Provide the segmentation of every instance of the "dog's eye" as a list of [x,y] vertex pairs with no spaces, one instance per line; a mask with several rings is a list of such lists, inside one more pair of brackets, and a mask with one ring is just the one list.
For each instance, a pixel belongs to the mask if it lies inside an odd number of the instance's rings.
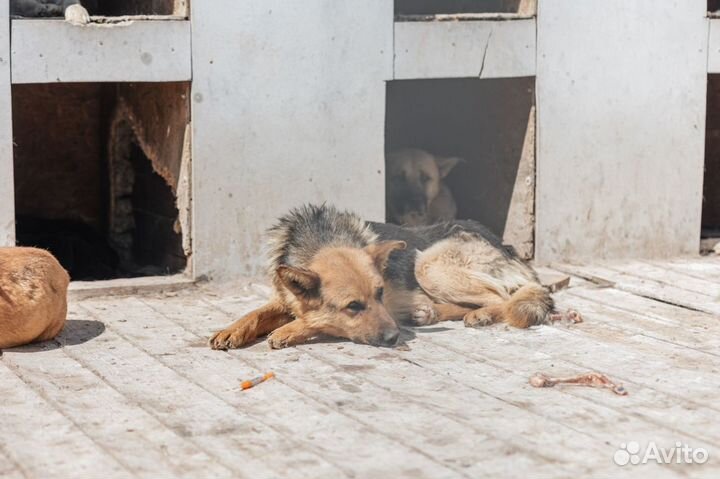
[[376,294],[375,295],[376,299],[378,302],[382,302],[384,293],[384,289],[381,287],[376,290]]
[[366,309],[366,305],[360,302],[356,301],[351,301],[346,307],[347,310],[354,313],[358,313],[365,310]]
[[421,173],[420,178],[421,182],[424,184],[429,182],[431,178],[430,177],[430,176],[425,173]]

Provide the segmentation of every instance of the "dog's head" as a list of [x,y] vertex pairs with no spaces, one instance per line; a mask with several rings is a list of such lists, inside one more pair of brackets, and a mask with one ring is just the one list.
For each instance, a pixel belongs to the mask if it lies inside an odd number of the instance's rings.
[[414,226],[428,223],[427,213],[429,205],[437,196],[440,190],[441,182],[458,163],[461,159],[454,157],[437,157],[425,151],[417,149],[403,149],[387,155],[386,188],[386,201],[388,209],[389,221],[400,224]]
[[383,346],[394,346],[399,338],[399,328],[383,303],[383,273],[391,252],[407,247],[403,241],[389,241],[370,245],[365,248],[335,247],[322,249],[305,269],[283,265],[276,270],[282,284],[295,298],[294,305],[295,313],[312,328],[324,334],[349,339],[355,342]]

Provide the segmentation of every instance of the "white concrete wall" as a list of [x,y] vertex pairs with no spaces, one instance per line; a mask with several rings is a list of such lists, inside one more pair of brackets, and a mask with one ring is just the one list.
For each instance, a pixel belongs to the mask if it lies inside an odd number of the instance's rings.
[[187,81],[191,79],[191,29],[189,21],[131,21],[113,24],[91,24],[79,27],[58,19],[26,19],[12,23],[12,77],[14,83],[29,83],[117,81],[150,82]]
[[13,175],[12,132],[11,93],[10,50],[9,0],[0,0],[0,246],[7,246],[14,245],[15,232],[14,225],[14,198]]
[[708,31],[705,0],[540,0],[538,7],[538,61],[537,65],[538,131],[536,257],[539,261],[578,260],[600,257],[643,257],[698,253],[703,168]]
[[[195,274],[224,278],[259,272],[265,258],[260,254],[265,229],[285,210],[308,201],[327,201],[356,210],[371,220],[384,218],[384,162],[385,80],[393,79],[393,0],[343,1],[219,0],[193,2],[193,224]],[[537,60],[538,137],[536,257],[542,261],[628,256],[643,257],[696,252],[700,224],[705,112],[706,71],[718,71],[717,48],[711,51],[708,67],[708,25],[705,0],[539,0]],[[13,244],[14,235],[8,0],[0,0],[0,244]],[[486,26],[472,26],[485,32],[472,52],[469,70],[445,71],[444,75],[478,75],[487,44]],[[484,76],[514,76],[489,68],[506,57],[486,57]],[[407,54],[425,62],[421,50],[409,50]],[[424,66],[421,74],[433,76],[437,66]],[[524,48],[518,64],[529,65]],[[532,40],[522,45],[532,50]],[[720,35],[712,35],[713,46]]]
[[394,79],[463,78],[477,77],[484,79],[534,76],[536,56],[536,19],[519,19],[510,21],[468,21],[460,22],[452,21],[432,22],[416,21],[395,23],[394,46],[395,56]]
[[261,271],[265,262],[261,250],[264,232],[279,214],[303,203],[329,201],[341,207],[351,208],[371,219],[384,219],[384,152],[385,80],[392,78],[393,0],[367,0],[360,3],[331,0],[286,1],[280,0],[217,0],[192,2],[193,46],[193,216],[194,274],[222,278]]

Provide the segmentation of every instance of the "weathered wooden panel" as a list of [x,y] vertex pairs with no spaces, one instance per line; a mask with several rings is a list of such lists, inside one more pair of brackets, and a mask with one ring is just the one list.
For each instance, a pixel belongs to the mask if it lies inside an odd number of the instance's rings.
[[305,202],[331,202],[342,208],[350,208],[372,220],[384,219],[384,151],[385,81],[392,78],[393,5],[391,0],[367,0],[360,8],[353,2],[259,0],[192,2],[193,34],[193,230],[195,274],[227,277],[263,271],[264,259],[261,253],[264,232],[278,215]]
[[60,20],[16,20],[12,22],[12,83],[143,81],[151,82],[168,81],[186,81],[191,79],[191,30],[189,21],[130,21],[114,24],[94,24],[78,27]]
[[9,0],[0,0],[0,246],[11,246],[15,244],[14,212],[13,152],[12,137],[12,130],[10,56]]
[[[106,194],[103,189],[106,179],[106,149],[105,138],[108,128],[108,104],[112,105],[114,94],[114,86],[101,84],[56,84],[14,85],[13,90],[13,111],[14,165],[16,213],[19,219],[25,216],[50,219],[72,219],[91,225],[101,231],[105,222]],[[22,226],[21,221],[18,228],[18,238],[22,241]]]
[[537,221],[536,258],[541,261],[598,257],[648,257],[692,253],[698,250],[700,223],[704,144],[707,38],[706,1],[638,0],[631,2],[616,0],[570,2],[559,0],[544,0],[539,4],[537,89],[538,103]]
[[[388,349],[320,338],[312,343],[282,350],[269,350],[263,341],[239,351],[212,351],[205,345],[207,335],[263,303],[271,289],[259,283],[211,283],[182,291],[70,301],[68,324],[57,340],[5,350],[0,363],[0,393],[3,415],[0,424],[0,477],[46,478],[51,470],[53,477],[268,477],[335,478],[385,477],[390,470],[396,478],[475,477],[637,477],[669,478],[682,477],[718,477],[719,428],[707,426],[716,422],[720,336],[717,316],[670,304],[694,304],[720,274],[720,259],[706,258],[691,261],[615,263],[583,268],[561,266],[580,274],[617,280],[616,287],[600,288],[574,276],[570,287],[553,295],[559,308],[577,308],[585,317],[584,323],[516,329],[497,325],[474,329],[453,321],[405,332],[408,348]],[[678,441],[695,449],[704,448],[711,459],[704,464],[672,463],[618,467],[613,459],[621,444],[632,441],[672,450]],[[532,388],[527,379],[539,371],[554,376],[568,376],[598,371],[625,385],[628,396],[617,396],[606,390],[565,385],[542,389]],[[273,371],[277,377],[248,391],[240,390],[240,381]],[[636,293],[627,292],[639,280]]]
[[518,77],[533,76],[535,72],[536,39],[535,18],[506,21],[420,22],[395,22],[395,56],[394,79],[446,78],[470,77],[489,78]]

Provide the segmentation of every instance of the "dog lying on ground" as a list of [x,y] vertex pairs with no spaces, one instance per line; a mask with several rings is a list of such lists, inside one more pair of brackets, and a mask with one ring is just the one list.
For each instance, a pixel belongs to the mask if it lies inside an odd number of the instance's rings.
[[420,227],[405,227],[364,221],[356,215],[327,206],[305,206],[282,217],[268,233],[271,246],[270,272],[275,294],[268,304],[248,314],[209,340],[213,349],[238,348],[268,334],[270,348],[281,348],[301,343],[313,337],[323,335],[349,339],[356,342],[384,346],[395,345],[399,337],[398,323],[425,325],[447,320],[464,320],[467,327],[478,327],[500,322],[521,328],[549,322],[556,313],[549,291],[540,285],[536,272],[501,245],[501,241],[481,225],[472,221],[458,221]]
[[31,17],[65,17],[66,21],[78,25],[83,25],[89,23],[90,19],[89,13],[81,4],[80,0],[11,0],[10,5],[10,11],[12,16]]
[[67,273],[53,256],[45,250],[30,248],[16,247],[18,248],[0,248],[0,349],[18,346],[34,342],[52,339],[61,331],[65,323],[67,311],[67,290],[70,279]]
[[452,193],[443,180],[461,160],[455,157],[439,157],[419,149],[403,149],[386,154],[386,198],[388,222],[410,226],[427,225],[455,219],[457,208]]

